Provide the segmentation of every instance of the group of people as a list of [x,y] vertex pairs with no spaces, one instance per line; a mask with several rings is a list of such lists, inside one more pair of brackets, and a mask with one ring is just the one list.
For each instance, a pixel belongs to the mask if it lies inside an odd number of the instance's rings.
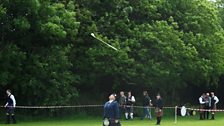
[[125,113],[125,117],[128,121],[128,119],[133,119],[134,117],[133,118],[134,112],[133,114],[134,108],[133,106],[136,101],[134,96],[132,95],[131,91],[129,91],[127,97],[125,95],[123,91],[120,92],[119,105],[121,109],[121,113],[125,112],[123,113]]
[[211,112],[211,119],[214,120],[215,118],[215,111],[217,107],[216,106],[219,101],[219,100],[217,96],[215,96],[214,92],[210,92],[212,93],[204,93],[199,97],[199,101],[200,107],[199,106],[200,112],[200,120],[209,119],[209,116]]
[[[105,103],[104,108],[104,112],[103,117],[104,119],[103,126],[121,126],[119,119],[121,118],[122,113],[125,113],[125,119],[133,119],[134,117],[134,104],[136,101],[134,96],[133,96],[131,91],[128,92],[127,97],[124,92],[125,91],[121,91],[119,99],[116,99],[116,94],[111,94],[109,97],[109,101]],[[209,115],[211,114],[211,119],[214,120],[215,118],[215,112],[217,107],[216,106],[219,101],[219,100],[217,96],[215,96],[214,92],[210,92],[212,93],[203,93],[199,98],[200,108],[199,106],[200,114],[200,120],[209,119]],[[146,117],[151,120],[152,118],[151,111],[150,109],[152,106],[155,107],[155,112],[157,119],[156,125],[160,125],[161,119],[163,115],[163,101],[159,93],[155,96],[157,97],[153,105],[151,98],[149,96],[147,91],[143,91],[143,104],[142,102],[143,108],[143,116],[140,118],[143,119]],[[6,90],[7,97],[7,101],[4,107],[6,108],[6,124],[10,124],[12,119],[12,123],[16,123],[14,112],[16,105],[16,101],[14,95],[12,94],[10,89]]]
[[[111,94],[109,97],[109,101],[105,103],[104,108],[104,116],[103,114],[104,121],[103,126],[119,126],[121,125],[119,121],[122,115],[122,113],[125,113],[125,119],[127,120],[131,119],[131,121],[134,117],[134,103],[136,102],[135,98],[132,94],[131,91],[128,92],[126,97],[124,91],[121,91],[120,94],[118,101],[116,99],[116,94]],[[152,104],[152,101],[149,96],[147,91],[143,91],[143,116],[140,118],[143,119],[146,117],[151,120],[152,119],[151,112],[150,108],[153,106],[155,107],[155,112],[157,119],[156,125],[160,125],[161,119],[163,115],[163,102],[161,97],[160,94],[157,94],[154,104]]]

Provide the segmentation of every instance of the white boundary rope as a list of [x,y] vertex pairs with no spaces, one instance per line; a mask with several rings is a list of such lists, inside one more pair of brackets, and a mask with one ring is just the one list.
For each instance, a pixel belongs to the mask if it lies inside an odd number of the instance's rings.
[[[61,106],[46,106],[48,105],[44,106],[17,106],[14,108],[25,109],[51,109],[66,108],[91,108],[102,107],[105,105],[101,104],[103,105],[77,105]],[[201,111],[216,112],[224,112],[224,109],[200,109],[190,108],[186,108],[186,110],[195,111]],[[171,107],[173,106],[169,106],[165,107],[162,108],[166,109],[175,109],[175,115],[177,115],[177,109],[181,109],[182,108],[177,106]],[[135,108],[145,108],[142,106],[132,106]],[[4,106],[0,106],[0,108],[5,108]],[[127,107],[133,107],[131,106],[124,106]],[[151,107],[151,106],[148,108],[153,108],[155,107]]]
[[222,109],[198,109],[190,108],[186,108],[187,110],[198,111],[202,111],[215,112],[224,112],[224,110]]
[[[17,106],[14,108],[25,109],[52,109],[67,108],[89,108],[98,107],[102,107],[105,105],[76,105],[72,106]],[[6,108],[4,106],[0,106],[2,108]]]
[[[105,105],[101,104],[103,105],[76,105],[70,106],[72,105],[66,106],[17,106],[14,108],[23,109],[54,109],[69,108],[91,108],[102,107]],[[199,112],[203,111],[214,112],[224,112],[224,109],[200,109],[190,108],[186,108],[186,110],[195,111],[199,111]],[[178,112],[177,110],[182,108],[183,107],[174,106],[176,107],[168,106],[166,107],[162,107],[165,109],[174,109],[175,119],[174,117],[174,122],[176,125],[177,121]],[[141,108],[145,108],[142,106],[124,106],[126,107]],[[0,108],[5,108],[4,106],[0,106]],[[151,106],[148,108],[153,108],[155,107],[151,107]]]
[[[43,106],[17,106],[14,108],[27,109],[50,109],[65,108],[89,108],[98,107],[102,107],[105,105],[101,104],[103,105],[77,105],[61,106],[47,106],[49,105]],[[212,111],[217,112],[224,112],[224,109],[200,109],[190,108],[186,108],[187,110],[200,111],[207,111],[212,112],[210,111],[214,112]],[[166,109],[181,109],[181,107],[175,106],[167,106],[162,108]],[[142,106],[132,106],[135,108],[145,108]],[[4,106],[0,106],[0,108],[5,108]],[[131,106],[124,106],[127,107],[133,107]],[[151,106],[148,108],[153,108],[155,107],[151,107]],[[176,110],[175,113],[177,114]]]
[[[75,105],[71,106],[72,105],[68,106],[17,106],[14,108],[25,109],[51,109],[66,108],[91,108],[98,107],[102,107],[105,105]],[[162,108],[169,109],[173,109],[176,107],[164,107]],[[132,106],[135,108],[145,108],[142,106]],[[0,106],[0,108],[5,108],[4,106]],[[127,107],[133,107],[131,106],[124,106]],[[151,108],[155,108],[153,107],[148,107]]]

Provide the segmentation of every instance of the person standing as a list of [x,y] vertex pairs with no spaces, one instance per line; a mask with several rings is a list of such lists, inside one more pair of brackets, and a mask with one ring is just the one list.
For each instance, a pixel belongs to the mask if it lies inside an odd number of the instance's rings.
[[120,126],[119,117],[120,117],[119,114],[119,105],[117,101],[115,100],[116,98],[114,94],[111,94],[109,97],[109,101],[105,103],[104,107],[104,111],[103,118],[104,119],[103,126]]
[[200,115],[200,120],[203,120],[205,117],[205,113],[204,115],[205,111],[204,113],[205,101],[205,93],[204,93],[199,97],[199,101],[200,107],[199,105]]
[[205,99],[205,108],[204,106],[205,111],[204,113],[205,115],[203,116],[207,118],[205,119],[209,119],[209,112],[211,105],[211,98],[209,93],[206,93],[206,95],[204,99]]
[[125,108],[126,100],[126,96],[124,95],[124,91],[121,91],[120,94],[119,102],[120,112],[120,117],[122,117],[122,113],[125,113]]
[[212,111],[211,112],[211,117],[212,115],[211,119],[214,120],[215,118],[215,111],[217,108],[216,104],[220,101],[219,100],[217,96],[215,96],[214,92],[211,92],[211,110],[214,110]]
[[157,121],[156,125],[160,125],[163,114],[163,101],[160,95],[161,94],[157,94],[155,104],[155,112],[157,119]]
[[146,117],[151,120],[152,119],[150,107],[152,104],[151,105],[151,100],[149,96],[147,91],[143,91],[143,114],[142,119],[144,119]]
[[129,91],[128,94],[126,101],[126,110],[125,115],[126,119],[129,119],[129,115],[131,120],[132,118],[133,120],[133,106],[135,102],[135,97],[133,96],[132,95],[131,91]]
[[6,110],[6,124],[10,124],[10,123],[11,118],[13,122],[15,125],[16,121],[14,111],[14,110],[16,106],[16,101],[14,95],[12,94],[10,89],[8,89],[6,90],[7,98],[7,103],[5,104]]

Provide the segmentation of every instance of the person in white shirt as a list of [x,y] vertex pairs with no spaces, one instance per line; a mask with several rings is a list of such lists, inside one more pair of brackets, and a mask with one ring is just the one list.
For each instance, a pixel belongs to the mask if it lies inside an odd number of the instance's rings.
[[211,119],[214,120],[215,118],[215,111],[213,111],[217,109],[217,108],[216,104],[220,101],[219,100],[217,96],[215,96],[214,92],[209,93],[211,94],[211,110],[214,110],[212,111],[211,112],[212,116]]
[[130,90],[128,93],[128,94],[126,102],[126,109],[125,116],[126,120],[129,119],[129,115],[131,120],[132,119],[134,118],[133,115],[133,106],[135,102],[135,98],[132,94]]
[[12,118],[13,123],[15,124],[16,122],[14,111],[14,110],[16,106],[16,101],[14,95],[13,96],[10,89],[8,89],[6,90],[7,98],[7,103],[5,104],[6,110],[6,115],[7,117],[6,124],[10,124],[10,119]]
[[204,93],[199,97],[199,101],[200,107],[199,105],[200,113],[200,120],[206,119],[205,118],[205,112],[203,110],[205,106],[205,93]]

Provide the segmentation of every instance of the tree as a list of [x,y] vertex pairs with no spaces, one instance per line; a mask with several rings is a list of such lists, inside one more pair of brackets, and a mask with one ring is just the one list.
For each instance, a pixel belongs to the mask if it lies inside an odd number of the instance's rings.
[[73,65],[69,58],[72,47],[78,32],[79,24],[76,20],[75,6],[73,0],[66,3],[57,1],[47,0],[23,0],[17,1],[7,0],[5,1],[1,1],[0,6],[0,18],[1,44],[0,60],[2,61],[1,68],[4,72],[2,72],[0,78],[5,83],[1,83],[1,88],[11,88],[14,92],[18,100],[18,105],[65,105],[69,103],[73,103],[74,98],[78,96],[78,92],[76,86],[79,80],[79,76],[72,72]]

